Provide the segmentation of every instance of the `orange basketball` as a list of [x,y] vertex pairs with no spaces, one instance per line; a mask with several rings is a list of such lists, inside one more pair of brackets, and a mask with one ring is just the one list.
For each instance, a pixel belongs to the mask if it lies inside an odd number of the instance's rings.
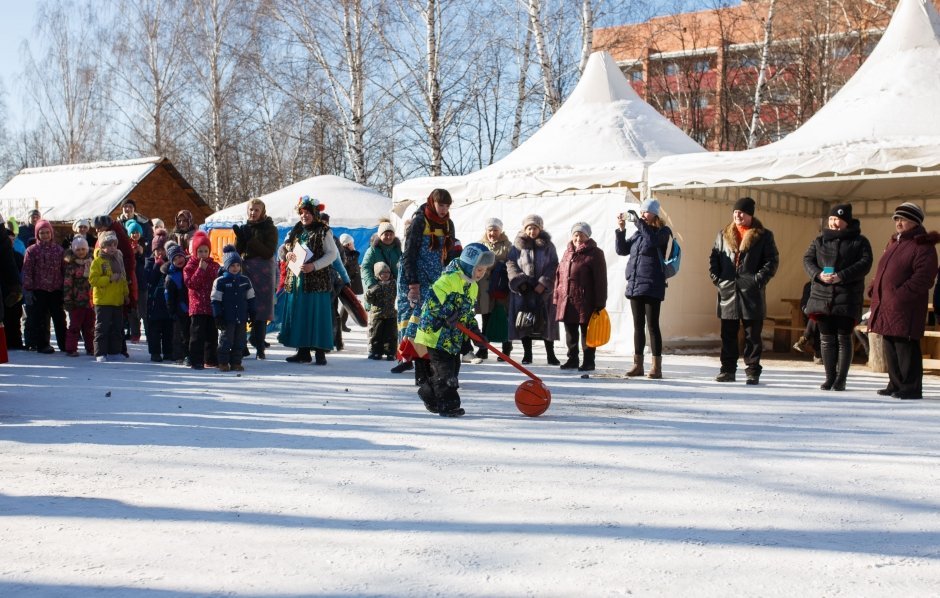
[[549,407],[551,402],[551,394],[549,390],[542,382],[533,380],[527,380],[519,385],[515,393],[515,402],[518,410],[523,414],[530,417],[535,417],[540,415],[546,411]]

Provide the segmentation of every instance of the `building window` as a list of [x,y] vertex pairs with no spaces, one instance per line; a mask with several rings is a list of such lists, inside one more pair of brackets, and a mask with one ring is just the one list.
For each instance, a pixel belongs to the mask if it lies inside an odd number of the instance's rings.
[[676,110],[676,102],[672,99],[667,99],[662,102],[664,112],[665,111],[672,112]]
[[706,72],[710,70],[710,64],[708,60],[701,60],[695,62],[694,68],[695,72],[701,73]]
[[665,76],[674,76],[679,73],[679,69],[678,64],[674,63],[670,63],[665,66]]
[[629,71],[629,80],[633,82],[638,82],[643,81],[643,72],[640,70]]
[[746,69],[755,68],[755,69],[759,67],[759,59],[754,56],[745,56],[740,57],[738,62],[739,68]]
[[832,52],[833,58],[839,60],[844,59],[850,55],[853,49],[849,46],[844,44],[837,44],[832,48]]
[[697,104],[699,108],[706,108],[709,106],[710,102],[708,97],[706,96],[700,96],[697,100]]

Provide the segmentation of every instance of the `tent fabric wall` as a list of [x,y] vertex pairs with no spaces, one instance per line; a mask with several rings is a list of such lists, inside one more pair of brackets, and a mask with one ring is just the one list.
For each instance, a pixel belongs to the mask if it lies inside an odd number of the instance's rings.
[[633,325],[628,302],[624,295],[626,289],[625,272],[627,258],[616,255],[614,242],[617,214],[639,207],[637,198],[626,189],[600,190],[544,196],[519,197],[511,199],[480,201],[451,209],[451,217],[455,224],[458,239],[465,245],[482,239],[487,219],[496,217],[503,221],[506,235],[512,242],[521,229],[522,220],[527,214],[535,213],[541,216],[561,258],[570,239],[570,228],[575,222],[582,221],[589,223],[592,229],[592,237],[604,252],[607,264],[608,286],[607,309],[611,319],[611,342],[603,348],[623,354],[632,354]]

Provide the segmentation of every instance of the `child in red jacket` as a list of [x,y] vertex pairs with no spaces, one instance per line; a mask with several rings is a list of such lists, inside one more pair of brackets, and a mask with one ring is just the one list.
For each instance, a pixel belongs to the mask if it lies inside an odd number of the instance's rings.
[[190,323],[190,352],[191,368],[201,371],[205,366],[217,367],[218,333],[212,311],[211,296],[213,283],[219,274],[219,265],[210,257],[211,245],[208,235],[202,231],[197,231],[190,242],[190,257],[183,271],[183,278],[188,290]]

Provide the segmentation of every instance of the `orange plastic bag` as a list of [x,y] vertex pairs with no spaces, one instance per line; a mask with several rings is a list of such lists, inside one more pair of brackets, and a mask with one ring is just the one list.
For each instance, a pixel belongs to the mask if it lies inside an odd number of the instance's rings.
[[588,347],[595,348],[605,345],[610,339],[611,329],[610,318],[605,308],[591,315],[588,325],[585,342]]

